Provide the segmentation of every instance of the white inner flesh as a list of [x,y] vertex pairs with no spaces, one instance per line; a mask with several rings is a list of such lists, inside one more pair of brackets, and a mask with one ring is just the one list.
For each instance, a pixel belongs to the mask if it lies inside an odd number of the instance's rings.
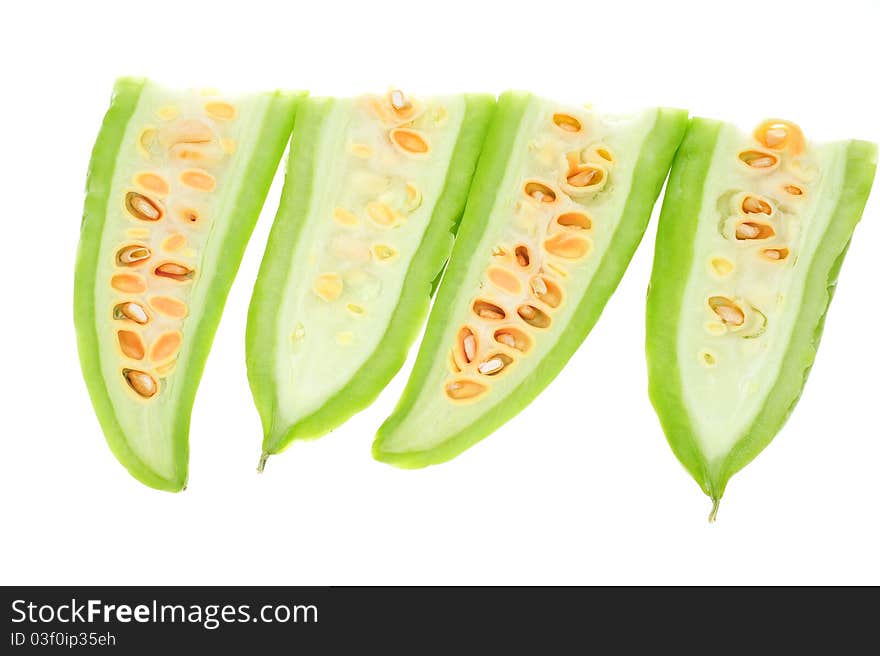
[[[441,342],[444,350],[439,353],[415,403],[396,430],[388,436],[382,448],[387,451],[421,451],[435,447],[490,412],[527,378],[538,374],[542,360],[555,345],[590,284],[615,233],[628,196],[635,164],[643,143],[657,120],[657,109],[622,117],[602,115],[582,107],[564,107],[535,97],[523,117],[492,211],[486,219],[486,232],[474,252]],[[559,180],[564,180],[567,169],[565,153],[600,144],[606,145],[616,160],[609,170],[607,184],[599,193],[576,202],[561,192]],[[592,229],[586,233],[592,242],[592,252],[580,260],[559,259],[539,248],[548,234],[560,231],[552,224],[556,216],[567,211],[584,211],[592,220]],[[475,329],[479,346],[476,357],[466,377],[491,386],[487,393],[472,401],[452,401],[445,395],[445,386],[462,376],[451,371],[448,356],[463,325]],[[563,304],[550,312],[553,321],[549,329],[533,329],[516,315],[516,307],[531,298],[527,280],[543,266],[563,290]],[[487,270],[499,261],[493,250],[500,246],[510,253],[518,243],[528,244],[533,263],[530,274],[523,274],[523,294],[507,294],[488,282]],[[526,356],[507,350],[515,359],[501,374],[489,377],[478,372],[474,366],[493,353],[504,350],[493,339],[495,329],[509,324],[531,334],[534,345]],[[546,208],[523,194],[524,184],[530,180],[548,181],[558,194],[556,202]],[[476,320],[471,306],[476,298],[490,299],[505,308],[508,318],[499,323]],[[553,114],[561,112],[578,118],[584,129],[577,133],[566,132],[553,124]],[[554,265],[566,272],[565,276],[553,272],[548,265]]]
[[[423,155],[410,155],[391,144],[388,134],[393,125],[381,119],[372,107],[375,102],[387,103],[388,99],[369,97],[336,101],[322,126],[310,204],[295,251],[291,253],[287,284],[279,293],[277,342],[275,346],[276,380],[276,422],[289,426],[318,410],[331,397],[340,392],[359,369],[366,365],[388,328],[390,319],[399,301],[405,276],[426,230],[446,180],[447,172],[466,110],[464,96],[423,99],[423,110],[409,127],[419,130],[430,142],[430,151]],[[369,216],[367,205],[381,201],[400,215],[391,227],[380,226]],[[321,275],[342,281],[342,292],[337,298],[322,297],[314,290]],[[416,210],[407,198],[406,183],[414,186],[423,197]],[[357,218],[356,225],[345,225],[333,217],[339,207]],[[386,245],[397,253],[383,261],[373,248]],[[428,294],[427,287],[410,293]]]
[[[225,233],[236,219],[232,201],[249,182],[244,174],[270,98],[266,95],[231,98],[195,91],[183,92],[171,91],[148,82],[142,90],[138,105],[129,122],[116,163],[109,199],[97,270],[96,301],[96,321],[102,370],[117,418],[135,454],[156,473],[169,479],[175,476],[173,454],[174,411],[194,345],[189,335],[201,316],[212,275],[212,263],[223,265],[221,248]],[[138,145],[139,137],[148,126],[160,129],[177,121],[195,118],[210,126],[216,135],[217,159],[209,163],[187,163],[174,161],[157,150],[149,158]],[[125,208],[124,200],[127,190],[141,191],[153,199],[159,196],[138,187],[133,178],[144,171],[157,173],[170,183],[170,193],[163,200],[167,213],[159,222],[135,219]],[[171,330],[179,330],[184,338],[175,362],[151,362],[148,351],[158,335]],[[152,256],[144,265],[133,268],[116,266],[116,254],[121,245],[141,243],[152,248]],[[158,383],[158,392],[150,398],[141,398],[126,382],[122,374],[123,367],[150,373]],[[128,359],[120,350],[116,334],[120,328],[140,333],[147,347],[147,356],[141,360]],[[159,295],[184,300],[190,313],[182,320],[164,317],[149,306],[149,298]],[[135,301],[145,306],[151,319],[146,326],[113,319],[113,308],[123,301]],[[127,272],[138,273],[148,281],[146,294],[121,293],[109,286],[112,275]],[[178,181],[181,171],[202,167],[217,179],[213,191],[194,190]],[[165,261],[177,262],[196,270],[191,282],[179,282],[152,274],[154,267]],[[224,101],[236,107],[236,116],[230,120],[215,120],[205,112],[206,103]],[[180,232],[188,237],[184,249],[171,253],[163,251],[162,242],[170,235]],[[193,206],[201,214],[197,224],[188,223],[174,209]],[[234,152],[224,152],[218,140],[227,138],[226,146]]]
[[[798,165],[786,154],[776,170],[769,172],[750,170],[738,161],[738,153],[760,145],[730,125],[722,128],[705,185],[690,279],[684,298],[677,349],[684,398],[702,449],[710,462],[725,456],[753,423],[779,373],[804,292],[806,276],[839,196],[845,164],[845,143],[808,148]],[[773,214],[763,221],[772,225],[777,235],[765,240],[738,240],[718,229],[737,216],[737,201],[744,191],[759,195],[771,202]],[[724,324],[707,303],[712,296],[730,297],[746,310],[746,323],[741,329]],[[760,256],[764,248],[789,248],[789,258],[775,262]],[[712,259],[720,257],[734,264],[733,272],[721,276],[711,264]],[[783,186],[792,182],[806,189],[806,194],[800,199],[784,192]]]

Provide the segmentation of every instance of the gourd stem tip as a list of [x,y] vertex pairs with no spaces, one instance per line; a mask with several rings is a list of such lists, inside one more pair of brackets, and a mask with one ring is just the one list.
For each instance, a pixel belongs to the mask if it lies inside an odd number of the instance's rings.
[[257,468],[257,472],[262,474],[265,468],[266,463],[270,455],[268,452],[263,452],[260,457]]
[[716,520],[720,504],[720,497],[713,497],[712,500],[713,505],[709,515],[708,520],[710,523],[714,523]]

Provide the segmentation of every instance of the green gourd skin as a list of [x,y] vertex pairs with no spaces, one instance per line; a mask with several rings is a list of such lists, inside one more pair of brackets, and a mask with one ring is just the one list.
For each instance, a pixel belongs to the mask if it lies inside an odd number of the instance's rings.
[[[551,339],[539,333],[534,336],[537,344],[541,338],[552,341],[537,361],[524,359],[532,373],[493,399],[493,388],[483,399],[459,406],[448,403],[438,382],[449,356],[451,322],[458,321],[470,289],[477,289],[471,267],[479,247],[486,249],[485,236],[494,210],[508,222],[504,209],[510,206],[505,195],[510,193],[511,160],[525,150],[519,136],[531,130],[537,115],[549,118],[555,104],[521,92],[502,93],[479,163],[453,252],[438,293],[412,374],[394,412],[379,429],[373,447],[374,459],[404,468],[418,468],[448,461],[483,439],[526,407],[558,374],[590,332],[623,275],[641,239],[687,123],[687,111],[668,109],[655,110],[641,137],[632,137],[635,151],[619,154],[630,160],[632,178],[618,211],[606,219],[618,221],[603,251],[593,255],[600,258],[582,293],[578,290],[570,317]],[[431,435],[431,445],[416,443],[420,435]],[[471,408],[480,408],[459,421],[454,415],[472,412]],[[602,230],[602,217],[592,230]],[[484,398],[489,405],[478,407]],[[584,111],[573,107],[572,113]],[[453,430],[447,427],[457,421]],[[615,180],[613,167],[610,180]]]
[[[119,403],[119,391],[110,388],[126,384],[119,375],[107,376],[108,367],[148,365],[126,364],[121,354],[110,348],[102,333],[112,330],[105,297],[109,297],[102,243],[108,231],[121,235],[128,228],[147,230],[172,229],[171,202],[180,185],[175,179],[164,217],[154,223],[138,222],[125,214],[112,190],[121,184],[131,188],[131,182],[114,179],[122,160],[129,164],[137,159],[137,124],[132,117],[144,118],[147,104],[164,91],[144,79],[122,78],[115,84],[113,96],[93,150],[88,173],[86,198],[75,274],[74,315],[80,359],[89,394],[110,449],[132,476],[149,487],[174,493],[185,488],[188,468],[188,436],[191,410],[210,346],[230,287],[292,128],[295,108],[303,94],[278,92],[242,99],[241,117],[217,119],[215,124],[236,125],[235,120],[247,121],[235,134],[243,137],[222,162],[235,161],[235,169],[204,166],[218,175],[216,194],[221,198],[211,217],[204,217],[220,235],[203,233],[203,251],[222,252],[222,261],[210,262],[208,256],[195,261],[197,286],[191,286],[189,294],[205,301],[189,307],[187,318],[182,321],[183,341],[175,370],[160,380],[155,398],[146,399],[141,406],[130,389]],[[161,473],[138,453],[138,448],[153,438],[164,441],[160,448],[167,463]],[[125,430],[126,413],[141,412],[157,432]],[[168,125],[174,118],[159,118],[153,112],[142,125]],[[187,98],[191,105],[212,102],[193,93]],[[150,267],[164,254],[154,247]],[[136,271],[155,284],[146,266]],[[148,171],[151,165],[145,155],[143,167]],[[226,191],[246,179],[233,193]],[[147,310],[152,322],[157,313]]]
[[[302,348],[315,348],[313,338],[318,330],[331,330],[322,324],[317,311],[342,313],[346,297],[322,304],[302,281],[309,279],[312,264],[300,265],[314,256],[300,256],[301,252],[329,252],[333,242],[315,234],[322,222],[332,223],[332,206],[322,211],[323,203],[341,203],[342,188],[352,184],[352,175],[338,172],[352,159],[343,146],[359,126],[372,135],[379,128],[358,109],[367,97],[356,99],[310,98],[298,113],[280,206],[271,232],[249,309],[246,340],[248,377],[264,431],[260,471],[269,456],[285,450],[295,439],[318,439],[373,402],[401,366],[426,317],[434,285],[448,257],[495,101],[490,95],[466,95],[458,98],[461,123],[447,163],[439,159],[434,165],[442,176],[438,196],[425,197],[422,203],[435,202],[429,213],[423,205],[417,219],[410,215],[404,226],[425,225],[413,257],[395,269],[384,268],[385,275],[403,277],[394,306],[367,316],[372,331],[380,331],[381,337],[371,352],[351,357],[366,358],[356,370],[340,371],[328,365],[312,370],[325,383],[338,388],[319,399],[313,408],[292,419],[284,413],[298,406],[278,384],[278,365],[290,360],[286,351],[291,328],[281,316],[279,298],[307,297],[320,308],[298,315],[304,323]],[[309,375],[293,366],[294,384],[308,386]],[[360,205],[348,207],[362,224],[371,225]],[[347,320],[353,331],[363,330],[364,319],[352,316]],[[331,188],[319,189],[327,176],[341,175]],[[376,152],[389,147],[386,142],[373,144]],[[391,244],[397,231],[382,232]],[[340,351],[349,347],[329,344],[330,349]],[[291,259],[302,258],[293,270]],[[410,165],[417,168],[421,160],[413,159]],[[382,154],[367,156],[370,163]],[[443,99],[426,99],[429,104]]]
[[[827,219],[812,258],[793,280],[803,280],[803,295],[796,307],[785,306],[777,322],[788,321],[792,327],[790,335],[772,348],[784,354],[775,378],[768,384],[769,392],[754,401],[755,415],[746,428],[729,437],[731,444],[713,457],[708,457],[706,443],[686,400],[683,364],[692,354],[680,352],[686,292],[695,270],[696,242],[703,204],[712,199],[703,195],[712,170],[723,172],[723,166],[713,159],[717,151],[727,154],[720,135],[730,126],[700,117],[691,122],[672,169],[663,204],[656,244],[655,259],[647,303],[647,354],[650,396],[673,452],[713,502],[712,521],[729,479],[758,455],[778,433],[798,401],[817,352],[827,312],[850,239],[867,201],[876,167],[877,146],[860,140],[832,144],[817,152],[820,163],[827,163],[824,176],[841,175],[840,181],[829,186],[839,195],[803,218],[806,225]],[[793,244],[793,256],[802,244]]]

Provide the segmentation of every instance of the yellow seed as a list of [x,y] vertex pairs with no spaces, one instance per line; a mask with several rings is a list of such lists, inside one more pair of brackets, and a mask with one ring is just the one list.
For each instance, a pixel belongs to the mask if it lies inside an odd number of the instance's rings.
[[145,292],[147,288],[145,279],[140,275],[132,273],[120,273],[112,276],[110,283],[113,288],[120,292],[124,293],[139,294]]
[[350,146],[351,153],[358,157],[365,159],[370,158],[373,154],[373,150],[369,145],[357,143]]
[[492,320],[501,320],[505,318],[506,312],[499,306],[493,303],[478,298],[473,304],[472,308],[475,314],[483,319]]
[[123,354],[131,359],[140,360],[144,358],[145,348],[143,340],[139,334],[133,331],[125,330],[118,330],[117,335],[118,343]]
[[163,362],[176,355],[182,342],[182,334],[178,331],[168,331],[159,336],[153,344],[150,350],[150,359],[155,362]]
[[730,261],[722,257],[711,258],[710,265],[715,273],[720,276],[724,277],[732,273],[736,266]]
[[790,184],[786,184],[783,188],[785,192],[793,196],[800,196],[804,195],[804,190],[800,187],[796,185]]
[[134,302],[125,302],[116,305],[113,310],[113,318],[117,320],[129,320],[141,325],[148,324],[149,318],[145,309],[141,304]]
[[466,379],[457,379],[445,385],[445,392],[450,399],[459,401],[475,399],[489,388],[487,386],[472,380]]
[[707,332],[711,334],[716,336],[723,335],[727,330],[725,324],[720,322],[716,322],[707,322],[704,327]]
[[528,181],[523,188],[526,195],[540,202],[551,203],[556,200],[556,192],[547,185],[537,181]]
[[760,213],[768,215],[772,214],[772,208],[770,204],[764,200],[755,196],[748,195],[744,198],[741,205],[743,212],[747,214],[758,214]]
[[168,296],[153,296],[149,301],[150,306],[159,313],[169,318],[180,319],[184,317],[188,314],[188,307],[184,302],[176,298]]
[[236,149],[236,143],[234,139],[230,138],[222,138],[220,142],[221,147],[225,153],[230,154],[234,153]]
[[522,289],[521,283],[518,277],[507,269],[497,267],[490,267],[487,273],[488,279],[498,288],[511,294],[519,294]]
[[167,252],[175,252],[181,250],[186,245],[187,237],[182,233],[174,233],[163,241],[162,245],[162,249]]
[[448,118],[449,114],[447,108],[443,106],[438,106],[434,111],[432,116],[435,126],[440,126],[444,124]]
[[184,185],[200,191],[208,192],[213,190],[216,185],[216,179],[209,173],[202,169],[188,169],[180,173],[179,179]]
[[139,395],[145,398],[149,398],[155,395],[158,390],[158,386],[154,378],[149,374],[142,371],[131,369],[123,369],[122,374],[129,386]]
[[389,132],[389,137],[393,143],[406,153],[418,155],[425,154],[431,149],[426,138],[423,134],[416,130],[409,128],[395,128]]
[[227,102],[217,101],[210,102],[205,105],[205,112],[214,119],[221,120],[232,120],[236,115],[236,108]]
[[575,133],[581,131],[582,127],[581,122],[573,116],[563,113],[557,113],[553,115],[553,123],[563,131]]
[[787,259],[789,255],[789,248],[769,248],[762,251],[763,256],[767,259],[771,261],[779,261]]
[[155,173],[149,172],[144,172],[135,176],[134,183],[144,189],[154,193],[160,197],[166,196],[170,190],[168,182],[161,176]]
[[525,322],[534,327],[543,329],[550,326],[551,320],[549,316],[542,310],[532,305],[523,305],[518,308],[517,313]]
[[195,272],[192,268],[176,262],[166,262],[156,267],[153,271],[156,276],[171,279],[180,282],[185,282],[193,279]]
[[116,258],[116,265],[126,267],[136,267],[146,262],[151,256],[151,250],[147,247],[140,244],[131,244],[122,247],[117,251]]
[[516,247],[514,252],[517,263],[522,267],[526,268],[530,266],[530,256],[529,251],[527,246],[520,245]]
[[581,212],[566,212],[557,217],[556,222],[563,227],[584,230],[590,230],[592,227],[592,221],[587,215]]
[[382,261],[387,261],[393,258],[397,255],[397,251],[391,247],[383,244],[378,244],[373,246],[373,253],[377,260]]
[[511,326],[494,331],[494,337],[497,342],[524,353],[528,352],[531,347],[531,339],[526,333],[519,329]]
[[553,255],[567,259],[576,259],[581,258],[588,254],[591,248],[591,242],[585,238],[568,233],[558,233],[544,241],[544,247],[547,252]]
[[776,156],[772,154],[754,150],[740,152],[738,158],[748,166],[755,169],[766,169],[774,167],[779,161]]
[[409,181],[406,185],[406,206],[408,211],[414,211],[420,207],[422,202],[422,194],[416,185]]
[[193,208],[187,207],[178,209],[177,213],[179,217],[183,222],[191,225],[199,222],[201,217],[199,211]]
[[139,150],[145,157],[150,158],[151,154],[151,149],[157,137],[158,131],[153,126],[145,127],[140,134],[137,141]]
[[335,337],[336,343],[343,346],[350,345],[353,341],[354,336],[352,332],[344,331],[346,332],[338,332]]
[[760,124],[754,133],[755,139],[764,146],[776,151],[787,150],[794,156],[801,154],[805,148],[805,138],[800,128],[793,123],[779,119],[770,119]]
[[341,296],[343,289],[343,282],[338,273],[326,273],[318,276],[313,285],[313,290],[319,297],[328,302],[336,301]]
[[366,312],[365,308],[359,305],[352,303],[346,304],[346,309],[355,315],[359,316],[363,316]]
[[737,240],[760,240],[767,239],[775,235],[774,229],[768,224],[753,222],[742,222],[737,225],[735,235]]
[[164,210],[159,201],[156,201],[142,194],[131,191],[126,193],[124,203],[127,210],[133,217],[145,221],[158,221],[164,216]]
[[540,300],[552,308],[556,308],[562,303],[562,291],[553,281],[546,277],[537,276],[531,280],[530,285],[535,296]]
[[357,217],[352,212],[340,207],[336,207],[333,214],[335,221],[343,225],[350,226],[357,225],[359,221]]
[[745,314],[739,306],[731,300],[725,297],[719,296],[709,298],[708,303],[711,310],[727,325],[742,326],[745,321]]
[[177,118],[180,114],[179,110],[173,106],[165,106],[157,110],[157,114],[159,118],[165,121],[169,121]]
[[392,225],[397,221],[398,217],[397,213],[386,204],[378,201],[372,201],[367,204],[366,209],[368,216],[376,223],[382,226],[387,227]]

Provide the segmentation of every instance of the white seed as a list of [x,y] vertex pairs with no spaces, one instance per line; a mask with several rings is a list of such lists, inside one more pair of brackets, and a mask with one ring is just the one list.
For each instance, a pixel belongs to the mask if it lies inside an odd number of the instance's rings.
[[516,348],[516,340],[511,334],[507,333],[500,333],[496,335],[496,340],[512,348]]
[[476,342],[475,337],[471,334],[469,334],[463,338],[463,346],[466,358],[469,362],[473,360],[476,354]]
[[401,90],[394,89],[390,93],[390,101],[392,106],[397,110],[405,109],[411,106],[411,104],[405,96]]
[[494,373],[502,369],[504,365],[503,361],[499,358],[493,358],[479,365],[478,369],[479,373],[484,374],[489,374]]
[[531,287],[535,294],[539,295],[543,295],[547,293],[548,289],[544,281],[541,277],[537,277],[531,280]]

